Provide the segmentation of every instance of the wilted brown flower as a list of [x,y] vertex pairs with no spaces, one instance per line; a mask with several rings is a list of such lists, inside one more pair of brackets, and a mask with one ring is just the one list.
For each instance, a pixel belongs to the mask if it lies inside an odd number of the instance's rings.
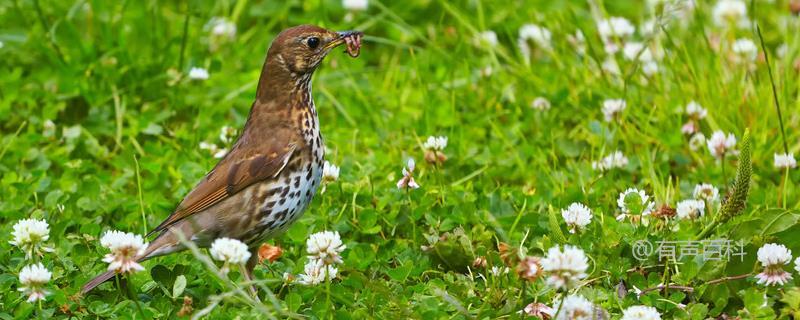
[[541,258],[531,256],[527,256],[519,262],[517,268],[517,272],[520,277],[528,281],[534,281],[540,277],[543,271],[541,263]]
[[193,309],[192,305],[193,301],[191,297],[189,296],[184,296],[183,303],[182,307],[181,308],[177,314],[177,316],[182,317],[191,315],[193,311]]
[[673,208],[665,204],[663,205],[653,212],[653,216],[656,218],[662,219],[666,219],[674,217],[676,214],[676,209]]
[[472,264],[473,267],[476,268],[484,268],[487,266],[487,262],[485,258],[486,257],[478,256],[480,257],[476,257]]
[[789,9],[791,13],[795,15],[799,15],[800,13],[800,0],[791,0],[789,4]]
[[551,319],[554,312],[552,308],[542,303],[535,302],[537,303],[531,303],[526,306],[523,310],[524,313],[529,316],[537,317],[541,319],[546,320]]
[[265,243],[259,247],[258,254],[258,258],[259,264],[267,260],[271,263],[274,262],[281,257],[283,252],[282,248],[278,246],[275,246]]
[[72,313],[69,304],[65,303],[59,306],[59,311],[64,314],[67,315],[72,315]]
[[433,164],[440,164],[444,163],[447,159],[447,156],[440,151],[430,150],[426,150],[425,153],[424,157],[426,161],[427,162]]
[[514,248],[509,245],[509,244],[502,242],[501,241],[498,245],[498,251],[501,258],[504,262],[505,264],[509,266],[513,266],[514,256]]

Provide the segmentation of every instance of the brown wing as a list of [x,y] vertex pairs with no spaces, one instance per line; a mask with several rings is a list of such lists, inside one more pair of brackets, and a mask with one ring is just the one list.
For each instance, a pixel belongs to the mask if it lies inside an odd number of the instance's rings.
[[216,166],[184,199],[177,208],[168,218],[152,231],[148,235],[164,230],[179,221],[204,210],[235,194],[256,182],[276,177],[283,169],[292,157],[297,146],[294,131],[286,127],[280,127],[270,131],[269,135],[258,137],[243,136],[226,156]]

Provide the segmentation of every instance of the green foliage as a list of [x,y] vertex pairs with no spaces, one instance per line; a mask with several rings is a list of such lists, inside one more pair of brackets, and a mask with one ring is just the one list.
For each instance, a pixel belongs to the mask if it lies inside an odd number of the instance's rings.
[[[136,300],[147,318],[176,319],[182,310],[211,319],[255,319],[296,316],[312,319],[515,319],[527,304],[536,301],[551,305],[561,294],[546,285],[543,277],[529,282],[518,275],[519,256],[543,257],[552,246],[578,246],[589,256],[587,276],[571,293],[581,294],[617,319],[630,305],[656,306],[664,319],[753,318],[798,316],[797,273],[792,262],[784,268],[796,278],[781,288],[758,286],[749,274],[762,269],[755,253],[763,243],[783,243],[796,255],[800,250],[800,169],[780,170],[773,167],[773,154],[800,150],[796,62],[800,52],[796,17],[789,15],[787,0],[755,1],[747,18],[761,27],[784,117],[785,142],[781,136],[766,61],[743,59],[730,48],[737,39],[758,39],[751,28],[716,25],[712,14],[715,1],[695,1],[697,8],[687,13],[664,2],[651,9],[646,1],[370,1],[367,11],[347,11],[338,0],[282,1],[219,0],[157,1],[0,0],[0,228],[5,236],[0,239],[0,319],[141,319]],[[136,293],[134,300],[110,281],[84,297],[76,296],[82,284],[107,268],[98,237],[111,228],[142,234],[162,221],[218,160],[200,142],[228,149],[231,143],[219,137],[224,126],[240,129],[246,120],[269,43],[283,28],[311,22],[334,30],[362,29],[366,35],[360,58],[353,59],[338,49],[330,54],[313,77],[313,93],[326,146],[326,160],[341,167],[341,176],[315,197],[304,217],[271,242],[285,250],[277,261],[255,267],[262,304],[249,297],[237,267],[223,277],[215,276],[204,249],[160,257],[143,262],[145,269],[120,282]],[[49,252],[38,258],[53,273],[46,302],[29,304],[17,277],[30,261],[9,241],[14,223],[25,218],[45,219],[50,225]],[[619,194],[630,187],[645,191],[656,209],[690,199],[698,183],[717,185],[727,201],[707,201],[704,215],[694,220],[648,218],[648,223],[617,221]],[[699,238],[739,240],[747,255],[722,262],[687,257],[669,265],[652,255],[641,260],[632,254],[636,241],[687,241]],[[346,245],[338,277],[327,285],[305,286],[283,280],[305,272],[307,236],[322,230],[338,231]],[[607,16],[627,17],[638,30],[626,43],[642,43],[656,59],[657,72],[645,75],[642,51],[633,60],[622,52],[608,55],[596,21]],[[736,157],[713,158],[704,140],[693,146],[680,128],[691,121],[707,138],[715,131],[742,132],[735,181],[728,187]],[[560,211],[576,201],[585,204],[593,212],[590,224],[570,234]],[[520,51],[520,28],[531,22],[551,30],[550,47],[528,41],[530,57]],[[426,163],[423,144],[428,136],[447,136],[446,162]],[[422,188],[407,191],[395,188],[408,157],[417,160],[415,178]],[[210,21],[221,16],[236,25],[235,37],[213,35]],[[591,165],[618,150],[629,160],[612,169],[600,170]],[[605,99],[625,99],[626,108],[606,121],[602,108]],[[476,45],[476,36],[487,29],[497,33],[497,46]],[[652,290],[638,298],[634,292],[665,284],[693,287],[694,291]],[[709,111],[705,118],[693,119],[684,110],[694,100]],[[211,76],[206,81],[188,78],[192,67],[206,68]],[[622,201],[633,213],[646,209],[634,196]],[[646,35],[644,26],[662,13],[663,25]],[[550,102],[549,111],[531,107],[539,96]],[[785,43],[785,55],[776,54]]]

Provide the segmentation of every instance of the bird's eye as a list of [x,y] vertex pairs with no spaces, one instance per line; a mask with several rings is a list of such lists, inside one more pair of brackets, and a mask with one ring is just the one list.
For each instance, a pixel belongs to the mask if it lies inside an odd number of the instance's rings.
[[311,49],[315,49],[319,46],[320,42],[320,39],[317,37],[311,37],[307,39],[307,44]]

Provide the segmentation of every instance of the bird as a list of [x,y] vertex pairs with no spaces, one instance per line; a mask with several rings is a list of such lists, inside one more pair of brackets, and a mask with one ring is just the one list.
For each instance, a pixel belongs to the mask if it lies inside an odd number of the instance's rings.
[[[156,235],[145,251],[135,258],[137,262],[187,249],[181,240],[187,239],[199,247],[209,247],[215,239],[225,237],[239,240],[247,244],[252,255],[245,265],[243,275],[248,282],[253,279],[252,273],[257,261],[257,248],[260,243],[281,233],[300,217],[310,204],[321,181],[324,157],[324,143],[320,133],[320,125],[311,91],[311,77],[326,56],[335,48],[344,44],[349,55],[356,58],[359,54],[363,32],[357,31],[336,32],[312,25],[299,25],[281,31],[271,42],[259,79],[254,100],[243,129],[230,150],[183,199],[172,213],[146,236]],[[88,281],[81,289],[81,294],[85,294],[116,275],[112,269]]]

